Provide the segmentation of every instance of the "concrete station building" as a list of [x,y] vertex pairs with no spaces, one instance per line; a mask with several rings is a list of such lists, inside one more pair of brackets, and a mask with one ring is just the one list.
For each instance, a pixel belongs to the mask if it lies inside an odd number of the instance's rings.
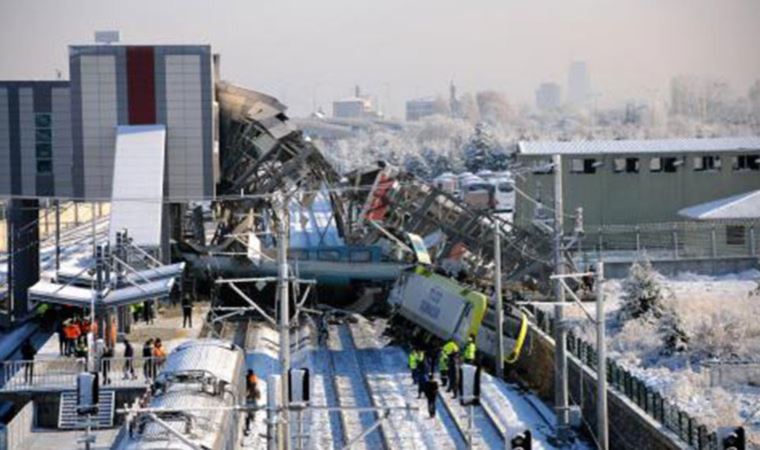
[[[130,189],[114,185],[115,170],[123,170],[121,179],[128,180],[140,175],[141,166],[162,163],[158,192],[148,193],[165,204],[154,226],[161,230],[160,242],[154,242],[166,255],[172,214],[178,217],[172,203],[214,196],[218,176],[218,108],[216,104],[214,58],[208,45],[129,46],[125,45],[78,45],[69,47],[69,65],[70,81],[0,81],[0,200],[7,199],[5,207],[7,255],[0,262],[4,267],[5,280],[0,280],[0,299],[5,306],[4,317],[23,317],[26,310],[26,289],[38,279],[39,254],[38,211],[40,202],[52,197],[80,202],[107,202]],[[120,169],[115,167],[119,134],[132,135],[145,126],[154,126],[164,130],[155,149],[157,159],[141,161],[135,158]],[[112,203],[112,212],[120,207]]]

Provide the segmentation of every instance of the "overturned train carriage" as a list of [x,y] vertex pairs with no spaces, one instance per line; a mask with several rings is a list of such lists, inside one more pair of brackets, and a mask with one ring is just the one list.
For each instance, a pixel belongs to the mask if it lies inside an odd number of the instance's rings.
[[[394,285],[388,298],[389,302],[401,320],[411,323],[413,327],[398,327],[410,333],[417,327],[426,333],[442,340],[453,339],[461,344],[465,343],[469,335],[475,335],[477,347],[481,356],[493,362],[496,358],[497,350],[496,316],[493,308],[489,308],[490,299],[483,294],[472,290],[447,277],[434,273],[420,265],[402,274]],[[526,339],[527,325],[527,317],[509,304],[505,309],[504,332],[503,339],[505,351],[505,362],[515,362]]]
[[156,378],[153,388],[154,392],[146,408],[139,412],[129,415],[112,448],[116,450],[136,450],[159,449],[188,450],[201,448],[212,450],[230,450],[235,448],[241,426],[240,412],[234,409],[245,402],[245,373],[246,365],[244,352],[238,347],[226,341],[208,339],[185,342],[171,352]]

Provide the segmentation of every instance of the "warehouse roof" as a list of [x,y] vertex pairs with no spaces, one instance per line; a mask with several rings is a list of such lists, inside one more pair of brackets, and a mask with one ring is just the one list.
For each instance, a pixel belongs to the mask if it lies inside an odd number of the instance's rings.
[[752,219],[756,219],[760,218],[760,190],[753,191],[685,208],[678,212],[679,215],[693,219],[700,220],[709,220]]
[[525,155],[582,154],[630,154],[653,153],[719,152],[724,151],[760,151],[760,137],[755,136],[747,137],[699,138],[636,140],[605,140],[583,141],[521,141],[518,145],[518,152]]

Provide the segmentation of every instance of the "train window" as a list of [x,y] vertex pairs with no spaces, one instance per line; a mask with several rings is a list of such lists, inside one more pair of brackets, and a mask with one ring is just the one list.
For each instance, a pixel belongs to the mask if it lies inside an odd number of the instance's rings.
[[507,182],[503,182],[498,184],[498,188],[499,192],[512,192],[514,189],[511,183]]
[[350,262],[371,262],[371,252],[368,250],[352,250],[349,255]]
[[309,260],[309,254],[308,250],[290,250],[289,253],[289,257],[290,259],[302,261]]
[[650,159],[650,172],[661,172],[662,170],[662,159],[659,157],[653,157],[651,158]]
[[340,261],[340,252],[336,250],[320,250],[317,256],[320,261]]

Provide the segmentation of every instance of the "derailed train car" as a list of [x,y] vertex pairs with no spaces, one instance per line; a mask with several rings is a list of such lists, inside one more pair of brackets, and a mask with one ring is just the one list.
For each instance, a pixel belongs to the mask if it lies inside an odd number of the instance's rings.
[[[437,274],[422,266],[417,266],[403,273],[395,283],[387,299],[396,313],[396,320],[407,321],[412,326],[396,328],[403,330],[411,338],[417,339],[419,330],[426,334],[445,341],[452,339],[463,345],[470,335],[475,335],[478,349],[481,355],[493,362],[496,358],[497,350],[496,316],[493,308],[489,308],[489,300],[486,295],[472,290],[447,277]],[[513,362],[518,358],[527,334],[527,316],[508,305],[505,308],[504,333],[503,340],[505,349],[511,353],[505,357],[505,362]]]
[[171,352],[156,378],[153,388],[154,392],[144,410],[128,417],[112,448],[116,450],[136,450],[159,449],[186,450],[201,448],[212,450],[230,450],[237,448],[238,434],[241,427],[241,413],[234,408],[245,402],[245,354],[240,348],[226,341],[208,339],[185,342]]

